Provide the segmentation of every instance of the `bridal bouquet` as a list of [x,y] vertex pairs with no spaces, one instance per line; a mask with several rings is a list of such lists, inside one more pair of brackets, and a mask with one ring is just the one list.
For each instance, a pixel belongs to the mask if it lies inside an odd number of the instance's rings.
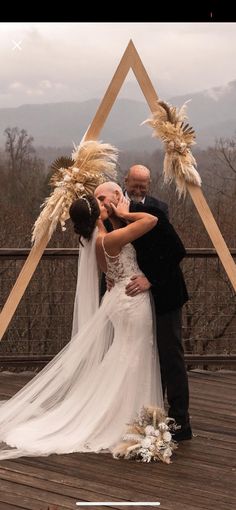
[[129,424],[127,432],[123,437],[123,441],[114,447],[112,452],[114,458],[124,457],[126,459],[132,459],[140,462],[161,461],[168,464],[171,463],[170,457],[172,456],[173,451],[177,448],[177,444],[172,438],[171,432],[172,432],[178,428],[173,418],[166,417],[166,416],[163,410],[157,407],[143,407],[132,424]]

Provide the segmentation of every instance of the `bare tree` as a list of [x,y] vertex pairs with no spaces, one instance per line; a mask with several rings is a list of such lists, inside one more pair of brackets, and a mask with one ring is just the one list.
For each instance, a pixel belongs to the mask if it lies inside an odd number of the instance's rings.
[[236,177],[236,134],[234,137],[228,138],[221,138],[217,139],[215,148],[217,152],[218,156],[218,158],[222,161],[227,164],[228,167],[234,174]]
[[35,150],[32,144],[33,140],[33,137],[29,135],[25,129],[21,129],[21,130],[17,127],[11,128],[9,127],[5,129],[4,133],[6,137],[5,150],[9,157],[8,164],[9,162],[9,169],[11,173],[12,190],[14,198],[17,198],[17,193],[24,189],[24,182],[23,173],[24,169],[28,163],[32,160],[32,155],[35,154]]

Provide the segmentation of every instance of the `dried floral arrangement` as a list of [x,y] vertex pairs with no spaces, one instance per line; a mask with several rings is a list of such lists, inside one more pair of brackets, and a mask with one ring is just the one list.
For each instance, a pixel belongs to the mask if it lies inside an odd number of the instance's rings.
[[50,166],[55,172],[51,178],[50,184],[54,189],[41,206],[42,211],[33,226],[32,243],[36,246],[47,232],[48,239],[50,239],[59,221],[63,230],[66,230],[65,223],[69,216],[69,209],[72,202],[77,198],[85,194],[93,193],[94,189],[100,184],[108,180],[116,179],[116,167],[118,152],[116,148],[112,145],[93,140],[91,141],[82,141],[78,147],[74,147],[71,158],[65,157],[59,158]]
[[113,448],[112,453],[114,458],[119,458],[132,459],[141,462],[161,461],[168,464],[172,462],[170,459],[174,451],[177,447],[177,443],[172,438],[172,432],[179,428],[176,424],[174,419],[166,416],[164,410],[158,407],[149,406],[147,407],[143,407],[132,424],[129,424],[126,434],[123,436],[122,441]]
[[195,140],[196,137],[194,129],[185,122],[187,118],[186,111],[187,100],[181,108],[174,107],[163,101],[159,100],[157,103],[157,108],[150,119],[145,120],[142,124],[148,124],[154,129],[152,136],[159,138],[164,142],[165,148],[165,155],[163,169],[165,183],[171,183],[174,179],[179,197],[186,195],[187,187],[187,182],[201,187],[201,178],[196,169],[197,165],[196,161],[191,152],[190,147],[196,143]]

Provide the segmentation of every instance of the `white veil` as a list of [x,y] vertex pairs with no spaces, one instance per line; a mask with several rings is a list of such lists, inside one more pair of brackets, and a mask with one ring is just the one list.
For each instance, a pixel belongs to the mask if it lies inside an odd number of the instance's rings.
[[83,240],[83,246],[81,246],[78,261],[77,284],[74,304],[74,308],[72,330],[72,338],[76,335],[80,329],[95,313],[99,306],[99,279],[98,268],[96,258],[96,248],[95,246],[98,229],[96,227],[93,233],[91,241]]
[[[112,327],[107,317],[99,309],[99,277],[96,259],[95,244],[98,230],[96,226],[91,241],[83,241],[84,246],[80,250],[76,292],[71,340],[40,372],[9,400],[1,401],[0,426],[0,459],[15,458],[26,455],[47,455],[57,451],[52,439],[53,432],[58,445],[57,427],[62,434],[63,423],[55,423],[57,411],[65,402],[78,404],[78,413],[82,406],[82,397],[80,406],[79,400],[80,396],[86,397],[86,391],[91,375],[107,351],[112,341]],[[66,425],[68,428],[68,420],[73,420],[73,409],[69,409],[66,418]],[[30,442],[31,428],[37,436],[32,437],[32,447]],[[25,445],[27,433],[27,448]],[[46,418],[48,414],[48,422]]]

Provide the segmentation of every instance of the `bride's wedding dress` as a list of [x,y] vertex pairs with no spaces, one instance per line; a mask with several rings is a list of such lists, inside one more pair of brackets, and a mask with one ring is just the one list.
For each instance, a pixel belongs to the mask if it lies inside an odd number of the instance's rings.
[[0,459],[16,458],[22,456],[46,456],[54,453],[89,452],[110,451],[125,433],[127,426],[135,417],[142,407],[146,405],[163,406],[160,371],[149,292],[143,292],[134,297],[128,297],[125,293],[125,288],[132,275],[141,273],[136,261],[136,253],[132,244],[125,245],[117,257],[110,257],[105,253],[109,276],[115,280],[115,285],[110,292],[106,293],[99,308],[98,277],[95,253],[96,230],[92,240],[81,249],[78,284],[79,291],[76,296],[72,339],[54,358],[50,363],[9,400],[1,403],[0,412]]

